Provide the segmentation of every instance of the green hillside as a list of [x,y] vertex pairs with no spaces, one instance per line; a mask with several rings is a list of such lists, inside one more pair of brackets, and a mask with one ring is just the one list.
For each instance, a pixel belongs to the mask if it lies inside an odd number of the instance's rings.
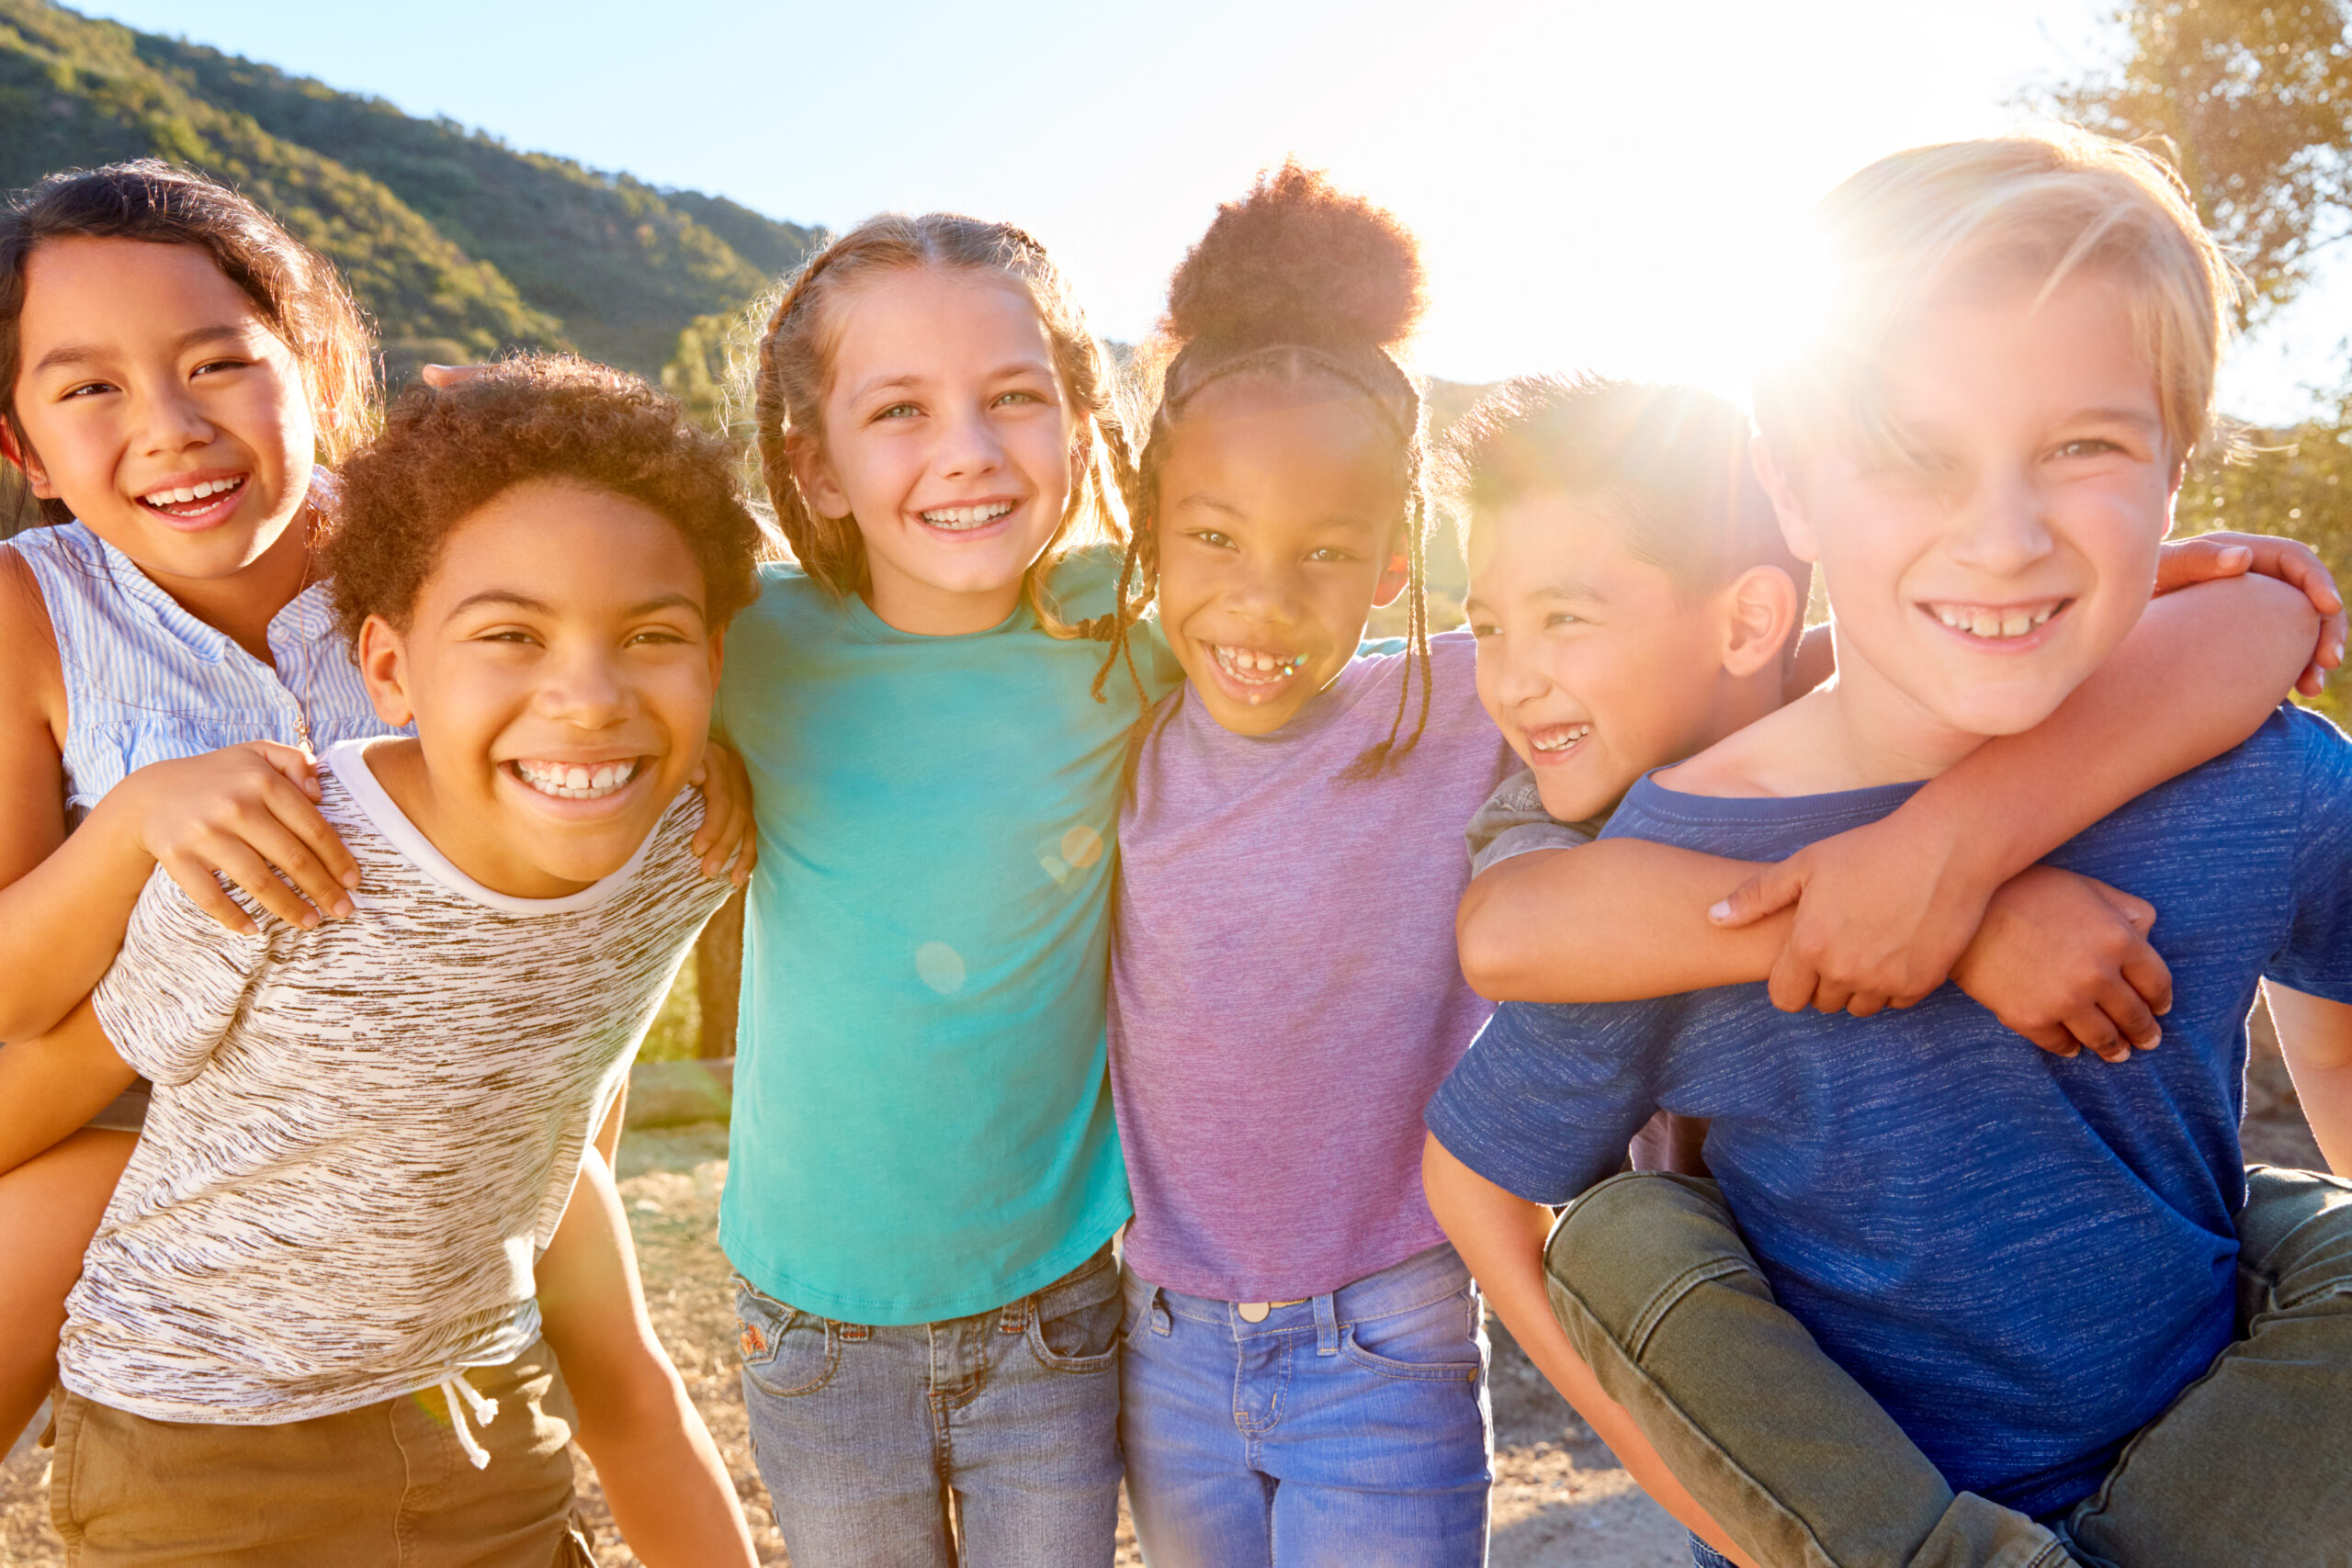
[[649,376],[661,375],[685,349],[688,376],[704,363],[709,318],[732,314],[808,251],[812,232],[701,193],[670,192],[559,158],[523,152],[448,121],[412,118],[392,107],[203,47],[91,19],[41,0],[0,0],[0,187],[16,188],[51,170],[148,154],[201,169],[237,185],[341,265],[378,324],[395,381],[425,358],[481,357],[513,346],[567,347]]

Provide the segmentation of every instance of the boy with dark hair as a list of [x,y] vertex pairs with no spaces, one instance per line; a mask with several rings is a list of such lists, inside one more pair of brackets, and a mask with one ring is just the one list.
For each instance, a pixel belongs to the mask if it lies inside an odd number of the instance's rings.
[[[2242,744],[2049,844],[2051,862],[2161,908],[2167,1048],[2109,1064],[2024,1050],[1960,982],[1883,1018],[1776,1012],[1761,987],[1770,933],[1722,933],[1691,961],[1693,994],[1644,1001],[1589,987],[1583,1006],[1505,1005],[1429,1110],[1431,1204],[1531,1353],[1653,1491],[1707,1540],[1699,1561],[1840,1563],[2313,1563],[2352,1538],[2352,1516],[2324,1436],[2352,1419],[2352,1191],[2327,1177],[2244,1168],[2237,1144],[2248,1005],[2267,975],[2307,1112],[2331,1161],[2352,1157],[2352,748],[2321,720],[2282,709]],[[2148,713],[2207,723],[2210,688],[2125,702],[2154,625],[2203,594],[2147,608],[2174,496],[2208,419],[2229,270],[2172,182],[2143,154],[2087,137],[2051,135],[1925,149],[1875,164],[1829,199],[1830,315],[1805,352],[1759,388],[1764,477],[1794,552],[1826,568],[1839,679],[1631,788],[1606,831],[1710,854],[1775,859],[1837,833],[1950,810],[1964,772],[2065,734],[1984,832],[2012,849],[2118,782],[2085,735]],[[1711,1119],[1704,1153],[1716,1179],[1614,1172],[1625,1137],[1659,1109]],[[1694,912],[1741,874],[1719,862],[1693,872]],[[2193,682],[2233,645],[2218,640],[2173,672]],[[1573,1200],[1534,1275],[1548,1204]]]
[[[159,872],[140,901],[115,966],[60,1031],[0,1056],[0,1070],[154,1080],[149,1122],[68,1303],[52,1514],[79,1563],[372,1562],[545,1566],[586,1559],[571,1529],[571,1398],[539,1329],[536,1276],[635,1049],[698,930],[729,886],[703,874],[691,844],[703,809],[687,784],[703,758],[725,620],[752,598],[757,527],[734,490],[727,450],[636,379],[575,361],[538,358],[498,367],[450,391],[413,390],[345,472],[350,502],[325,555],[339,613],[379,717],[415,735],[336,745],[320,762],[321,808],[366,874],[352,917],[302,930],[244,902],[258,931],[229,932]],[[628,1336],[644,1317],[627,1261],[595,1281],[598,1311]],[[0,1081],[0,1151],[40,1109]],[[648,1425],[675,1418],[710,1447],[682,1394],[678,1410],[643,1411]]]

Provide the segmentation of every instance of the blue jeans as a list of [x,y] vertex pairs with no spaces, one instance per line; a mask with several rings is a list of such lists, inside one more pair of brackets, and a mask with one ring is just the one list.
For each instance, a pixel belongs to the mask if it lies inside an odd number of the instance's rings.
[[1491,1420],[1486,1387],[1487,1348],[1476,1287],[1453,1248],[1442,1246],[1329,1294],[1288,1305],[1242,1307],[1162,1289],[1127,1275],[1120,1421],[1129,1500],[1139,1543],[1150,1568],[1476,1566],[1485,1562],[1491,1469]]
[[1735,1568],[1731,1562],[1712,1549],[1694,1534],[1689,1537],[1694,1568]]
[[923,1325],[860,1326],[799,1313],[739,1280],[737,1303],[744,1391],[756,1460],[794,1568],[1108,1568],[1114,1558],[1120,1470],[1117,1444],[1117,1333],[1122,1311],[1117,1267],[1107,1244],[1087,1263],[1035,1293],[983,1314]]

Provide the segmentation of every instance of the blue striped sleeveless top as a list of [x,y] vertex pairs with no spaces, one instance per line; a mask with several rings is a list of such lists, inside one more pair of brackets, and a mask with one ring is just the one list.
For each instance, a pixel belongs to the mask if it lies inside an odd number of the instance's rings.
[[279,612],[266,631],[275,671],[178,604],[122,554],[77,521],[21,533],[6,542],[29,567],[42,593],[58,648],[68,706],[68,729],[63,756],[69,821],[78,822],[104,795],[137,768],[260,739],[300,748],[305,737],[319,754],[339,742],[392,732],[376,714],[334,621],[324,584],[312,584]]

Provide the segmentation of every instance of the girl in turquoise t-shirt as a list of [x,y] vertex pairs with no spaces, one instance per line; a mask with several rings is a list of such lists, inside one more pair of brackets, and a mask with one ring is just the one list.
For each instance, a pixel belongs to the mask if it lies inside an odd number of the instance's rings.
[[[720,1240],[741,1276],[741,1352],[756,1451],[795,1564],[938,1564],[1005,1562],[1109,1563],[1115,1525],[1118,1279],[1108,1242],[1130,1213],[1105,1074],[1104,1007],[1114,832],[1125,736],[1142,710],[1133,689],[1098,702],[1089,691],[1111,623],[1123,527],[1111,499],[1127,458],[1101,356],[1063,280],[1035,242],[1011,226],[936,215],[876,218],[818,253],[785,290],[759,347],[756,411],[763,471],[798,564],[768,568],[763,599],[733,625],[718,720],[752,775],[761,854],[750,892],[736,1101]],[[1169,678],[1148,667],[1140,684],[1155,697]]]

